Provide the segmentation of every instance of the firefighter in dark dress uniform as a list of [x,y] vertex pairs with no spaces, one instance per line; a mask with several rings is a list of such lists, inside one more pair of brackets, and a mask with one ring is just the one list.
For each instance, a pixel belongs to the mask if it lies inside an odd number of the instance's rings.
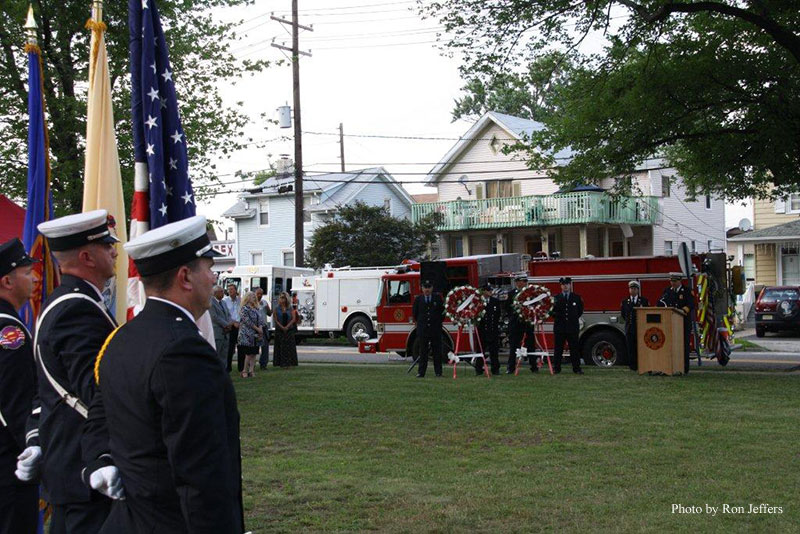
[[[484,354],[484,358],[489,357],[491,371],[494,376],[500,373],[499,351],[500,335],[500,326],[502,311],[499,299],[492,295],[492,287],[487,284],[481,287],[481,293],[486,302],[485,312],[479,322],[478,331]],[[478,360],[476,367],[476,374],[479,375],[484,373],[483,361]]]
[[[509,342],[509,355],[507,366],[506,374],[514,374],[516,367],[517,351],[522,345],[523,342],[529,354],[535,351],[535,336],[533,326],[522,319],[518,314],[513,304],[517,294],[527,286],[527,276],[523,274],[516,276],[514,280],[515,286],[508,294],[506,304],[507,312],[509,320],[508,328]],[[536,358],[530,357],[530,368],[532,372],[538,372],[538,367]]]
[[61,270],[61,283],[49,296],[38,317],[35,347],[38,376],[38,393],[41,404],[39,431],[42,454],[41,480],[48,500],[53,506],[50,534],[77,533],[97,533],[109,512],[111,503],[107,496],[87,488],[81,481],[82,464],[81,437],[89,405],[96,392],[93,376],[94,360],[105,339],[117,325],[104,303],[101,291],[115,273],[116,239],[107,210],[96,210],[48,221],[38,225],[39,231],[45,236]]
[[[18,457],[25,451],[25,459],[31,456],[39,457],[42,451],[38,446],[38,433],[35,427],[38,411],[35,406],[36,398],[35,367],[32,350],[33,339],[30,333],[18,316],[18,312],[31,296],[34,282],[31,265],[36,261],[29,257],[19,239],[15,238],[0,245],[0,534],[35,533],[37,526],[38,512],[38,489],[36,483],[20,481],[15,474],[15,468]],[[37,478],[35,471],[25,472],[22,477],[33,480]]]
[[422,295],[417,296],[412,306],[412,315],[416,326],[417,338],[419,342],[419,364],[417,378],[422,378],[426,375],[429,353],[432,353],[435,373],[437,377],[442,376],[442,328],[444,305],[441,296],[433,293],[433,282],[425,279],[422,283]]
[[620,313],[625,323],[625,333],[627,353],[629,367],[633,370],[637,370],[638,366],[637,336],[636,313],[635,308],[650,306],[648,300],[640,295],[640,285],[638,281],[633,280],[628,283],[629,289],[629,297],[622,300]]
[[580,296],[572,292],[572,279],[568,277],[561,277],[560,282],[562,292],[554,297],[552,314],[554,318],[553,326],[554,332],[554,345],[555,373],[560,373],[563,356],[564,342],[568,342],[570,350],[570,356],[574,374],[583,374],[580,365],[579,341],[578,336],[580,329],[579,320],[583,313],[584,305]]
[[681,273],[670,273],[670,286],[666,288],[658,302],[658,307],[669,307],[681,310],[684,314],[684,327],[683,331],[684,343],[684,373],[689,373],[689,359],[690,353],[689,344],[691,311],[694,307],[694,300],[687,287],[683,286],[681,282],[683,277]]
[[[206,217],[196,216],[156,228],[126,243],[125,248],[139,271],[148,298],[142,312],[110,335],[97,359],[95,376],[100,388],[91,406],[83,441],[86,466],[84,481],[93,486],[109,487],[112,495],[125,498],[115,501],[101,533],[130,534],[147,532],[240,534],[244,531],[239,423],[239,415],[233,385],[216,352],[202,336],[195,321],[208,309],[215,278],[211,269],[215,253],[206,234]],[[122,483],[105,475],[110,469],[118,469]]]

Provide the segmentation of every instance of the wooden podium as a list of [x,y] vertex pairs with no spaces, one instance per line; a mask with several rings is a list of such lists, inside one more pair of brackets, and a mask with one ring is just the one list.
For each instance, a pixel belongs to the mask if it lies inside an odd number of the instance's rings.
[[684,373],[684,342],[683,338],[685,314],[680,310],[672,308],[654,307],[636,308],[637,329],[638,370],[639,374],[650,372],[672,375]]

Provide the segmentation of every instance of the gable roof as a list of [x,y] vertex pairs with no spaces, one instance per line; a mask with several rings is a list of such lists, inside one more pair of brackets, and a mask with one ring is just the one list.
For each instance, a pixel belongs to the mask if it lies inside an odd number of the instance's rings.
[[[494,124],[501,128],[510,136],[506,139],[498,139],[502,141],[521,141],[529,137],[535,132],[543,129],[544,125],[540,122],[491,111],[489,111],[479,118],[460,139],[456,142],[439,162],[429,172],[426,178],[426,183],[436,182],[443,173],[459,159],[466,150],[480,135],[489,125]],[[559,161],[568,160],[572,155],[572,151],[564,148],[553,156]]]
[[800,218],[794,221],[758,230],[748,232],[732,237],[728,237],[728,241],[737,242],[769,242],[792,241],[800,241]]
[[[337,209],[339,206],[347,204],[353,200],[366,188],[378,182],[383,182],[395,192],[409,208],[413,203],[413,199],[388,171],[382,167],[376,167],[355,171],[355,177],[349,182],[344,184],[337,190],[333,192],[327,199],[311,208],[312,211],[325,211]],[[322,180],[329,179],[332,173],[316,177]]]

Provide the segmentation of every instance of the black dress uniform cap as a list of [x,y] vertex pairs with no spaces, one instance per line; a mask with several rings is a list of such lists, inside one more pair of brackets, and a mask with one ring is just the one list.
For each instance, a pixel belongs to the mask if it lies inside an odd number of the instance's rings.
[[515,281],[527,281],[527,274],[521,273],[523,274],[517,274],[514,278]]
[[0,245],[0,278],[10,273],[16,268],[32,264],[39,261],[28,256],[22,243],[18,238],[14,238]]
[[107,210],[101,209],[78,214],[65,216],[39,224],[37,228],[47,239],[51,249],[55,251],[62,251],[77,248],[90,243],[115,243],[119,241],[112,232],[110,223],[114,220],[109,218]]
[[427,279],[422,281],[421,286],[424,288],[431,288],[433,287],[433,283],[431,280]]
[[640,284],[639,282],[635,280],[631,280],[628,284],[629,287],[633,287],[640,288]]
[[571,284],[572,282],[572,278],[570,277],[561,277],[559,281],[560,284]]
[[207,223],[205,217],[198,215],[172,223],[168,224],[147,232],[125,244],[124,248],[134,262],[141,276],[151,276],[180,266],[200,257],[212,258],[222,255],[213,249],[207,234]]
[[684,276],[680,273],[672,272],[674,273],[670,273],[670,281],[677,281],[682,279],[683,277]]

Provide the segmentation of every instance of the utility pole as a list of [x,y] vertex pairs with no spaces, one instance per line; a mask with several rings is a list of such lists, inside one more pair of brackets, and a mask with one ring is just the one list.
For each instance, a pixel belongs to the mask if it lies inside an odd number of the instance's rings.
[[292,26],[292,49],[273,43],[271,46],[291,52],[293,71],[293,96],[294,118],[295,182],[294,186],[295,212],[295,266],[300,267],[304,266],[304,215],[302,139],[300,92],[299,63],[300,55],[312,56],[307,52],[299,51],[299,28],[310,31],[314,30],[309,26],[300,25],[298,19],[298,0],[292,0],[292,20],[290,21],[272,15],[270,19]]
[[340,148],[341,172],[344,173],[345,171],[345,161],[344,144],[343,123],[340,123],[339,126]]

